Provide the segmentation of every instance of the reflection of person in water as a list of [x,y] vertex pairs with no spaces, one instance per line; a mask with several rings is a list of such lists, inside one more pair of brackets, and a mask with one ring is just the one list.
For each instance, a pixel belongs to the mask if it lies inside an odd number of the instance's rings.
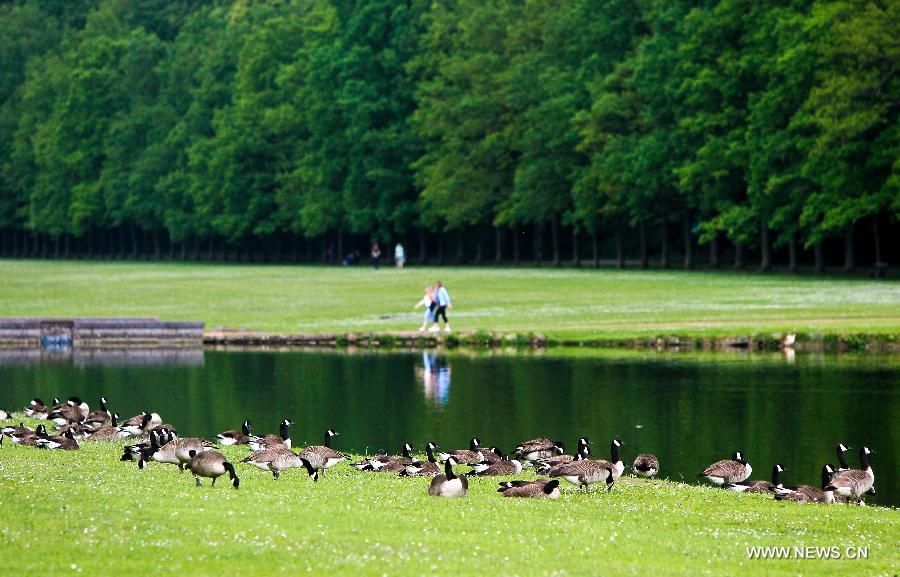
[[422,378],[425,397],[436,402],[440,405],[446,405],[449,400],[451,369],[446,359],[438,356],[433,353],[423,352],[423,365]]

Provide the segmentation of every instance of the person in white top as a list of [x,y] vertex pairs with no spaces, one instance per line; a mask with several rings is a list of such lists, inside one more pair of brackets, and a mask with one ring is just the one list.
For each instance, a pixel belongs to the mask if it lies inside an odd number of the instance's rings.
[[429,322],[430,321],[434,322],[434,311],[437,305],[437,300],[433,290],[429,285],[424,288],[425,294],[423,298],[414,306],[414,310],[422,306],[426,307],[423,316],[423,320],[422,325],[418,331],[423,333],[426,329]]
[[404,267],[405,259],[405,251],[403,246],[401,243],[397,243],[395,247],[395,255],[394,253],[395,264],[397,268],[401,269]]

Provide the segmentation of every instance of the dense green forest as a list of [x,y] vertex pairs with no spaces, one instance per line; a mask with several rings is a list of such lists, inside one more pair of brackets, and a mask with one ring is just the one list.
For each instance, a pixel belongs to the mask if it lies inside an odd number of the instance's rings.
[[314,261],[366,248],[371,241],[406,243],[408,257],[436,262],[571,262],[637,259],[642,266],[755,266],[841,265],[846,269],[900,256],[897,219],[900,214],[900,0],[555,0],[0,0],[0,255],[13,256]]

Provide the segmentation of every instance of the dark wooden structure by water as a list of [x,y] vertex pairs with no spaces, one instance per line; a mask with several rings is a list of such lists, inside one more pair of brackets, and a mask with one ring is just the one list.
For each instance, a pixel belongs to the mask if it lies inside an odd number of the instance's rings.
[[202,347],[204,322],[163,321],[153,318],[0,318],[0,347],[40,347],[44,348],[149,346],[178,347]]

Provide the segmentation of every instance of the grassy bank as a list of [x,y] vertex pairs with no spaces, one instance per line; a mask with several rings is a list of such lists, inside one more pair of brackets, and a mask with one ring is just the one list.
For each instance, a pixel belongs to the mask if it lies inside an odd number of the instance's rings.
[[671,335],[705,338],[796,332],[806,335],[870,335],[874,338],[893,338],[900,333],[900,282],[872,281],[864,278],[783,276],[716,272],[450,268],[409,268],[404,270],[364,268],[96,262],[0,261],[4,281],[0,286],[0,316],[152,316],[174,320],[203,320],[208,327],[221,326],[289,333],[372,333],[416,330],[422,317],[411,308],[421,295],[424,284],[439,278],[449,287],[455,305],[450,314],[456,331],[541,334],[558,341],[607,341]]
[[[895,574],[899,566],[900,514],[897,510],[848,506],[801,506],[774,502],[770,497],[734,494],[717,489],[684,485],[678,482],[622,480],[610,495],[602,491],[584,496],[567,487],[559,502],[503,499],[494,491],[496,479],[472,479],[469,498],[456,501],[427,497],[427,480],[361,473],[341,464],[316,484],[298,470],[289,471],[277,482],[261,471],[240,464],[241,489],[234,492],[223,477],[217,487],[195,488],[189,473],[180,474],[174,467],[155,464],[141,473],[132,463],[118,462],[120,443],[86,444],[78,452],[52,452],[4,444],[0,452],[0,566],[6,574],[116,573],[216,575],[228,574],[255,575],[314,573],[322,575],[420,575],[428,573],[519,575],[580,575],[638,573],[678,575],[715,574]],[[745,548],[759,546],[868,547],[868,560],[750,560]],[[233,446],[224,451],[237,462],[247,449]]]

